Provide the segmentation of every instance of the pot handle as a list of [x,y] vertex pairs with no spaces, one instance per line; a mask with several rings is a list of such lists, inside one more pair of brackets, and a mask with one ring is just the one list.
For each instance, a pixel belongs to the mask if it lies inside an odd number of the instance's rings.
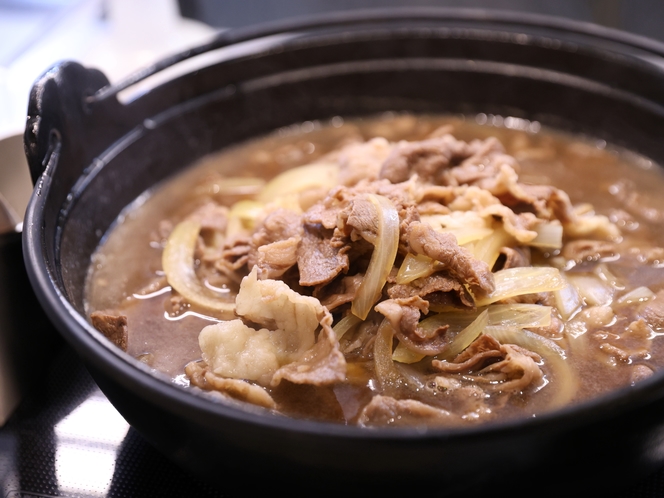
[[[111,144],[106,142],[122,127],[122,107],[116,99],[109,99],[103,102],[89,103],[88,98],[102,88],[110,85],[107,77],[99,70],[86,68],[78,63],[67,61],[56,64],[49,69],[36,81],[31,90],[28,106],[28,112],[24,140],[25,150],[33,183],[36,183],[45,171],[54,151],[58,151],[57,163],[61,164],[57,179],[72,182],[83,172],[79,170],[90,163],[94,157]],[[70,170],[77,167],[78,171],[67,171],[68,165]]]

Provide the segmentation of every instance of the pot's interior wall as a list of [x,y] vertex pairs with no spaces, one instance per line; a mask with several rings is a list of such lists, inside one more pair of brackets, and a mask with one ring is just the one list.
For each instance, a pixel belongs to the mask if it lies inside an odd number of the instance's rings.
[[[336,116],[366,115],[390,110],[423,113],[491,113],[537,120],[545,125],[593,135],[640,152],[661,163],[664,159],[659,142],[664,133],[664,79],[654,67],[630,57],[615,57],[575,44],[552,44],[547,37],[522,38],[471,31],[383,31],[357,40],[330,35],[324,39],[305,38],[291,42],[289,48],[211,67],[170,82],[131,105],[154,117],[137,128],[135,137],[95,175],[78,195],[64,227],[61,245],[61,262],[64,290],[79,312],[83,310],[83,284],[92,252],[121,209],[148,188],[206,154],[242,140],[294,123]],[[160,115],[159,110],[176,102],[175,106]]]

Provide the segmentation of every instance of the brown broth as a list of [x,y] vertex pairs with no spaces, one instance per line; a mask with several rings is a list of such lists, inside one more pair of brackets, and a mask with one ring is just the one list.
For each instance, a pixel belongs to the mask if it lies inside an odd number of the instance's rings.
[[[391,140],[421,140],[442,124],[453,124],[456,138],[467,140],[496,136],[521,165],[521,181],[554,185],[566,191],[574,204],[591,202],[597,213],[606,215],[619,226],[630,245],[664,247],[664,233],[659,229],[664,218],[664,202],[660,199],[664,179],[661,168],[646,159],[586,137],[573,137],[550,130],[540,130],[538,123],[515,119],[481,115],[471,118],[387,114],[376,118],[348,121],[336,117],[328,123],[308,123],[279,130],[273,134],[232,147],[204,159],[177,177],[155,188],[124,212],[93,257],[87,288],[87,311],[115,309],[128,317],[129,331],[128,353],[147,362],[155,369],[186,385],[185,364],[201,357],[198,341],[199,331],[214,320],[192,311],[173,318],[167,311],[171,292],[157,291],[153,297],[132,297],[161,276],[161,256],[164,240],[158,229],[163,219],[175,224],[198,206],[210,199],[229,205],[241,198],[224,199],[216,197],[213,188],[199,187],[213,172],[224,176],[271,177],[288,168],[309,163],[354,138],[369,139],[379,135]],[[270,391],[287,415],[351,423],[360,409],[372,397],[366,365],[355,364],[356,377],[364,381],[327,388],[286,384]],[[621,362],[600,348],[608,335],[622,333],[636,311],[626,307],[627,318],[617,318],[613,324],[578,335],[568,360],[581,380],[575,402],[630,384],[634,360]],[[655,293],[664,288],[664,269],[661,264],[626,265],[619,260],[605,263],[605,268],[632,287],[647,286]],[[525,394],[510,400],[501,417],[528,416],[540,412],[545,402],[535,400],[538,396]],[[637,362],[659,370],[664,364],[664,343],[654,329],[651,350]],[[550,339],[571,348],[563,332]],[[546,388],[538,398],[546,399]]]

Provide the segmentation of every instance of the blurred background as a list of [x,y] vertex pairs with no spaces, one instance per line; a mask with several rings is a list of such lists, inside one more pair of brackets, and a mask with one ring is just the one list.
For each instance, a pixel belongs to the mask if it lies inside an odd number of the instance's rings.
[[24,124],[26,104],[30,85],[45,69],[58,60],[73,59],[101,69],[114,81],[142,66],[165,55],[202,42],[221,29],[293,16],[337,10],[404,5],[485,8],[512,10],[566,17],[616,28],[664,40],[664,2],[658,0],[348,0],[0,0],[0,138],[21,130]]

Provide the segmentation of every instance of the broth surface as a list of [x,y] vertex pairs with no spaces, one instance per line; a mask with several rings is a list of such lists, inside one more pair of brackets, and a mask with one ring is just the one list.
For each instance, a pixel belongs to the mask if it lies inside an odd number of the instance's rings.
[[[171,377],[175,383],[190,385],[184,366],[201,358],[199,335],[203,328],[220,320],[194,305],[181,302],[166,281],[161,263],[164,247],[175,226],[210,201],[230,208],[243,199],[253,199],[259,183],[239,182],[236,189],[224,184],[224,178],[272,178],[287,169],[315,162],[347,143],[383,137],[390,142],[424,140],[442,126],[451,125],[455,139],[466,141],[496,137],[519,164],[519,181],[525,184],[551,185],[566,191],[580,216],[603,215],[619,230],[620,236],[611,241],[620,253],[575,261],[563,256],[565,248],[530,248],[532,264],[553,266],[580,290],[582,308],[572,310],[569,320],[563,321],[554,303],[552,312],[561,325],[527,329],[559,347],[573,378],[558,375],[551,360],[542,355],[532,357],[543,373],[542,379],[517,392],[507,393],[493,387],[506,380],[484,380],[480,391],[462,391],[478,398],[476,407],[454,398],[457,380],[433,380],[437,377],[458,379],[466,389],[480,368],[457,375],[431,371],[430,357],[415,363],[395,362],[400,376],[422,384],[419,389],[430,389],[431,407],[461,414],[453,425],[533,415],[552,408],[553,400],[565,389],[573,390],[569,402],[577,402],[638,381],[664,365],[661,334],[664,323],[664,304],[664,239],[661,227],[664,211],[661,195],[664,178],[661,169],[646,159],[598,141],[540,129],[538,124],[512,118],[480,115],[472,118],[386,114],[375,118],[347,121],[335,117],[328,123],[302,123],[209,156],[178,176],[153,189],[125,210],[93,257],[86,291],[88,313],[104,310],[127,317],[127,352]],[[356,424],[368,403],[383,391],[377,385],[371,353],[349,352],[351,339],[346,338],[347,381],[317,386],[284,380],[278,386],[262,385],[276,403],[278,412],[291,416]],[[396,417],[362,425],[399,425],[401,419],[410,424],[450,422],[399,405]],[[219,299],[231,302],[238,290],[239,282],[209,282]],[[623,297],[642,286],[648,289],[632,298]],[[407,399],[422,400],[420,395],[405,395]],[[333,311],[335,325],[342,316]],[[562,378],[569,386],[556,385]]]

